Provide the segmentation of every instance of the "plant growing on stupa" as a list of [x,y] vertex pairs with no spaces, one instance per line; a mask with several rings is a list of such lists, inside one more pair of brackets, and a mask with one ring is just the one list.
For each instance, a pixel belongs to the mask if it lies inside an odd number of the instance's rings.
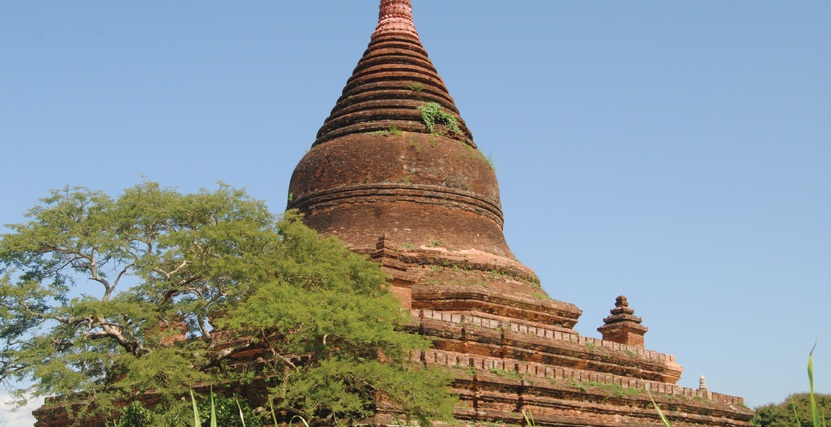
[[434,102],[429,102],[418,107],[421,114],[422,120],[431,134],[437,135],[436,124],[443,124],[451,131],[460,135],[463,133],[459,127],[457,118],[451,114],[443,110],[439,104]]
[[416,92],[420,92],[424,89],[424,85],[422,83],[418,82],[409,82],[408,87],[411,91]]
[[[151,391],[170,418],[183,419],[189,409],[183,398],[189,387],[206,393],[209,384],[246,390],[245,397],[258,406],[270,400],[277,409],[316,423],[335,424],[363,419],[373,414],[378,399],[422,422],[451,416],[453,400],[446,390],[447,379],[435,371],[412,368],[410,353],[427,347],[427,340],[400,330],[409,320],[387,288],[385,275],[377,265],[347,250],[339,240],[323,237],[303,225],[298,214],[288,211],[278,221],[263,204],[240,190],[221,184],[218,190],[185,195],[147,181],[116,197],[76,187],[55,191],[27,213],[28,222],[9,226],[12,231],[0,237],[0,380],[8,386],[31,384],[15,390],[17,397],[58,395],[53,404],[62,405],[76,418],[115,414],[122,402],[133,402]],[[237,357],[244,352],[251,364],[242,364]]]

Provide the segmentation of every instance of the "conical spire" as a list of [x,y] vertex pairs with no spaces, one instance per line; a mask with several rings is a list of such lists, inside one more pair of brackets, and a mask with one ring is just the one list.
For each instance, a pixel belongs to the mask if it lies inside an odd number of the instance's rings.
[[382,0],[380,6],[379,17],[379,21],[375,31],[372,36],[374,38],[380,35],[389,34],[409,35],[418,39],[418,35],[413,20],[411,0]]
[[460,115],[455,103],[433,65],[421,43],[413,21],[411,0],[382,0],[380,4],[379,20],[368,47],[352,74],[335,106],[319,131],[314,146],[335,138],[355,133],[382,132],[394,127],[403,131],[429,133],[419,109],[429,103],[435,103],[457,120],[459,131],[453,137],[475,148],[472,137]]

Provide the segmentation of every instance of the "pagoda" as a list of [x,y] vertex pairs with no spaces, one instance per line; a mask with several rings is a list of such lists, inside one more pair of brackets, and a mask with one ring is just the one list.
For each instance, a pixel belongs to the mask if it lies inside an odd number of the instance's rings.
[[[352,250],[376,260],[389,275],[390,287],[414,317],[413,331],[431,338],[435,346],[415,356],[415,361],[429,368],[446,367],[454,374],[454,391],[461,397],[455,416],[466,425],[482,422],[525,423],[529,413],[540,426],[662,426],[651,399],[658,403],[674,426],[747,426],[754,413],[743,405],[743,398],[675,385],[683,372],[673,356],[644,348],[645,328],[623,295],[598,329],[603,339],[582,336],[573,329],[582,312],[575,305],[553,299],[544,292],[534,271],[515,260],[503,236],[503,216],[495,173],[474,142],[473,137],[420,40],[414,24],[411,0],[381,0],[378,24],[365,51],[311,147],[295,169],[290,182],[288,208],[300,210],[308,227],[343,240]],[[390,425],[396,414],[382,411],[373,423]]]

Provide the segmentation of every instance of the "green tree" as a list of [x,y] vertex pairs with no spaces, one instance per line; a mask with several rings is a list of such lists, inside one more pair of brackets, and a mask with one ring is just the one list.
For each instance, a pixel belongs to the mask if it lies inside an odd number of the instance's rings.
[[203,391],[208,384],[246,389],[246,397],[255,405],[270,401],[277,409],[329,424],[360,419],[375,413],[377,401],[423,422],[451,416],[453,401],[447,390],[448,379],[438,372],[416,368],[410,361],[412,352],[425,348],[429,342],[417,335],[402,332],[409,320],[387,288],[385,276],[377,265],[347,250],[339,240],[322,237],[303,225],[297,213],[287,212],[278,221],[263,204],[240,190],[221,184],[218,190],[184,195],[149,181],[128,189],[117,198],[78,187],[55,191],[27,213],[28,223],[11,225],[12,232],[0,237],[0,380],[8,385],[32,383],[30,387],[16,390],[17,397],[59,395],[58,401],[86,402],[75,416],[87,416],[93,412],[114,413],[118,403],[132,400],[152,391],[175,418],[186,408],[180,397],[190,388]]
[[[810,397],[808,393],[796,393],[787,397],[784,402],[776,404],[773,403],[761,406],[755,408],[756,412],[755,425],[762,427],[814,427],[810,401]],[[827,424],[831,419],[831,395],[825,394],[815,394],[819,413],[823,416]]]

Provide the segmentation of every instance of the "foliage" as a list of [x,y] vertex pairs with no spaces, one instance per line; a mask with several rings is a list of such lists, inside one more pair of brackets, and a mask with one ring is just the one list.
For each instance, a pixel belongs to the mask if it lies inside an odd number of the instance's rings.
[[[326,239],[311,247],[315,233],[297,221],[282,228],[284,255],[276,273],[279,279],[250,290],[247,305],[231,305],[226,317],[220,320],[219,326],[255,336],[274,354],[282,381],[270,390],[276,405],[311,421],[322,419],[327,422],[361,419],[372,413],[375,399],[380,396],[423,422],[434,416],[446,418],[452,414],[452,399],[448,399],[446,391],[434,384],[447,384],[449,380],[440,373],[415,369],[406,363],[412,350],[425,348],[426,342],[419,336],[399,333],[393,326],[403,322],[398,303],[385,289],[385,277],[378,268],[367,268],[367,260],[344,251],[341,243],[333,239]],[[305,361],[300,366],[291,355],[304,355]],[[385,363],[379,363],[378,354],[384,355]],[[274,327],[284,333],[268,333]]]
[[812,418],[813,427],[826,427],[826,422],[824,414],[820,412],[818,406],[814,389],[813,364],[813,353],[816,348],[816,343],[809,354],[807,370],[809,381],[809,396]]
[[455,133],[460,135],[463,134],[458,124],[457,118],[451,114],[443,110],[439,104],[434,102],[430,102],[418,107],[421,114],[422,120],[431,134],[435,135],[439,132],[435,129],[435,124],[443,124],[450,130]]
[[148,427],[153,425],[153,415],[151,411],[147,409],[139,401],[134,401],[122,410],[120,419],[115,423],[110,423],[108,427]]
[[[199,411],[198,405],[192,389],[191,388],[190,393],[192,407],[193,423],[193,427],[198,427],[201,423],[201,417]],[[212,416],[215,420],[215,416],[212,410]],[[213,394],[211,390],[211,398],[213,398]]]
[[212,424],[227,427],[262,427],[263,423],[261,419],[256,415],[249,404],[237,396],[229,397],[218,395],[212,393],[209,399],[203,399],[198,405],[198,412],[201,422],[200,427],[211,427]]
[[147,409],[140,401],[134,401],[123,409],[117,422],[108,422],[107,427],[150,427],[154,426],[187,427],[197,426],[204,427],[211,427],[219,425],[226,427],[262,427],[263,423],[261,418],[256,415],[254,411],[246,401],[240,401],[238,397],[224,397],[211,392],[209,397],[198,403],[191,389],[190,395],[192,404],[191,417],[187,422],[183,416],[172,417],[165,417],[164,408],[160,407],[155,408],[155,411]]
[[753,424],[762,427],[783,427],[787,426],[808,427],[825,427],[828,422],[828,414],[831,415],[831,395],[825,394],[818,394],[814,393],[813,364],[812,358],[814,349],[809,354],[808,366],[809,392],[792,394],[786,398],[784,402],[777,404],[770,404],[757,407]]
[[[811,400],[810,393],[797,393],[788,396],[783,402],[776,404],[773,403],[761,406],[755,408],[756,412],[755,424],[762,427],[791,427],[795,426],[804,427],[813,427],[813,413],[811,407]],[[815,398],[818,410],[818,415],[826,415],[826,423],[828,420],[827,416],[831,414],[831,395],[825,394],[815,394]],[[796,421],[797,416],[799,421]]]
[[[78,187],[56,191],[27,213],[30,222],[10,226],[13,231],[0,238],[0,380],[10,386],[32,382],[32,387],[16,390],[18,397],[56,395],[76,401],[92,395],[88,409],[112,413],[120,402],[131,400],[152,389],[172,420],[189,411],[182,398],[187,388],[207,384],[246,384],[255,376],[267,379],[275,406],[317,423],[353,420],[373,413],[376,393],[420,419],[450,417],[452,405],[446,386],[448,380],[433,372],[415,369],[408,363],[411,352],[427,347],[426,339],[399,331],[408,320],[386,287],[386,277],[377,265],[349,251],[335,238],[323,238],[303,225],[298,214],[288,211],[278,222],[263,204],[240,190],[221,184],[218,190],[184,195],[149,181],[126,190],[116,198]],[[259,350],[257,370],[231,369],[235,354]],[[264,403],[270,396],[245,396]],[[300,394],[303,389],[315,392],[309,398]]]

